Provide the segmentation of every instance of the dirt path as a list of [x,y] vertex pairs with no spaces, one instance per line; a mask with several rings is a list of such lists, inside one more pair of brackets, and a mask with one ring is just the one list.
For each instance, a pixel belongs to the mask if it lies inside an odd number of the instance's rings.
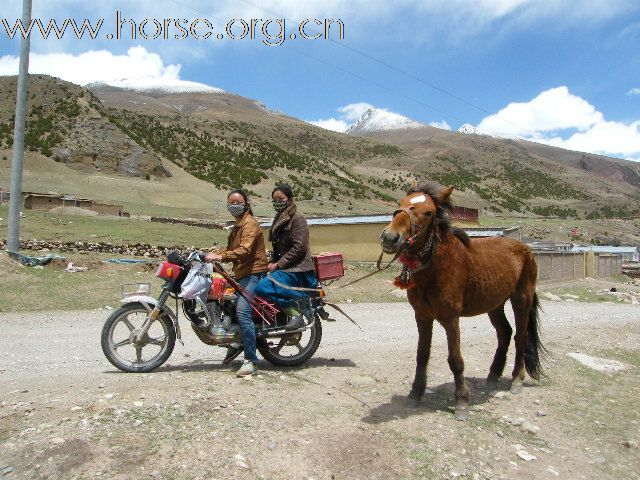
[[[427,396],[419,408],[411,409],[404,405],[414,370],[416,332],[410,308],[407,304],[350,304],[343,307],[365,328],[364,334],[346,320],[324,325],[323,342],[315,357],[302,369],[277,369],[262,361],[260,375],[250,380],[237,380],[232,373],[239,366],[221,367],[222,350],[200,344],[191,331],[184,331],[185,347],[178,345],[167,365],[149,375],[120,374],[102,357],[98,335],[107,311],[0,314],[0,468],[11,467],[5,478],[165,478],[188,479],[235,478],[335,479],[383,478],[640,478],[640,450],[632,443],[640,441],[639,407],[640,389],[640,307],[633,305],[546,302],[543,317],[543,340],[554,354],[547,366],[548,377],[539,383],[528,381],[522,395],[510,395],[506,379],[497,397],[488,395],[483,384],[495,347],[495,333],[484,315],[463,321],[463,351],[473,402],[470,421],[463,423],[452,420],[452,379],[446,360],[446,344],[442,328],[435,329]],[[631,367],[614,375],[595,372],[566,356],[566,352],[580,352],[624,362]],[[523,431],[522,421],[540,428],[535,434]]]

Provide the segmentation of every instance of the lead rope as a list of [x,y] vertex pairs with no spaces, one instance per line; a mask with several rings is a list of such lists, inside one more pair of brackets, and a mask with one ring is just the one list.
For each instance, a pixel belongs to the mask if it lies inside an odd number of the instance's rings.
[[[338,288],[343,288],[352,285],[387,269],[398,259],[402,250],[401,248],[395,255],[384,267],[380,267],[381,262],[383,255],[382,251],[376,263],[377,270],[373,271],[344,285],[343,285]],[[324,288],[310,288],[289,286],[278,281],[271,276],[271,272],[267,273],[267,278],[275,284],[280,287],[288,290],[310,292],[318,293],[325,290]],[[325,302],[326,305],[336,310],[348,319],[362,331],[363,331],[359,324],[354,320],[336,304]],[[325,289],[336,289],[339,287],[327,287]]]
[[332,290],[345,287],[350,286],[383,271],[387,269],[398,259],[401,254],[401,250],[395,254],[392,260],[388,262],[385,266],[381,268],[380,265],[383,254],[382,252],[376,263],[377,270],[373,271],[346,284],[332,287],[330,286],[323,288],[310,288],[289,286],[278,281],[271,276],[271,272],[267,273],[267,277],[275,284],[280,287],[285,289],[297,291],[312,292],[321,292],[327,290]]

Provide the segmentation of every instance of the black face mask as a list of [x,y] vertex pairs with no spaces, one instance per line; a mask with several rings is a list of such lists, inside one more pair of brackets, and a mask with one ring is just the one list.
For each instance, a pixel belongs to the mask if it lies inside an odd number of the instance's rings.
[[279,213],[283,211],[287,208],[288,204],[288,202],[287,201],[279,200],[273,200],[272,203],[274,210]]

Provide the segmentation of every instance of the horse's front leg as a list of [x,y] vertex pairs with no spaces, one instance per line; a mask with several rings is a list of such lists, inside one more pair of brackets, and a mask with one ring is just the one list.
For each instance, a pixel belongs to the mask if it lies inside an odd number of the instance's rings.
[[438,319],[446,331],[448,346],[448,362],[451,370],[454,376],[455,384],[455,419],[463,421],[468,419],[468,414],[469,392],[464,375],[464,362],[461,352],[461,338],[459,324],[459,318],[457,316],[447,320],[442,320]]
[[427,366],[430,354],[432,340],[433,324],[434,320],[422,317],[416,312],[416,321],[419,335],[416,359],[416,369],[415,376],[409,396],[410,401],[413,406],[417,406],[420,402],[425,391],[427,382]]

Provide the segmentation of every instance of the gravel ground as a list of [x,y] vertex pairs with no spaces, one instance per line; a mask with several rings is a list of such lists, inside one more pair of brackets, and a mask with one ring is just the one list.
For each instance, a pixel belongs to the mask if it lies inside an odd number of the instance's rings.
[[[346,320],[324,324],[323,341],[315,357],[302,368],[280,369],[261,361],[259,375],[250,380],[237,380],[232,373],[239,365],[220,366],[224,350],[201,344],[183,321],[184,347],[178,344],[167,364],[149,375],[118,373],[103,357],[99,343],[100,328],[110,311],[91,311],[0,314],[3,334],[0,343],[0,477],[13,478],[549,478],[640,478],[639,428],[640,308],[636,305],[545,302],[542,318],[543,340],[554,354],[546,366],[548,377],[540,382],[526,381],[523,395],[508,394],[508,380],[502,380],[497,396],[485,392],[483,382],[495,348],[495,333],[485,315],[463,320],[463,353],[472,396],[472,416],[467,423],[452,420],[453,385],[446,361],[446,342],[442,328],[435,328],[427,396],[419,408],[409,409],[404,400],[412,379],[417,335],[411,308],[406,304],[349,304],[341,306],[363,327],[364,333]],[[592,371],[565,355],[569,351],[616,359],[629,366],[614,376]]]

